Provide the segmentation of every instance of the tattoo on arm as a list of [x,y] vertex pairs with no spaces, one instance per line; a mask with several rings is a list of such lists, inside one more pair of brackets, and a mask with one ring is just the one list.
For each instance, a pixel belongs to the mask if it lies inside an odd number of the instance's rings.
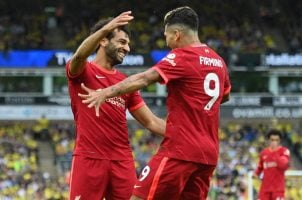
[[137,74],[130,76],[117,84],[110,87],[110,93],[108,97],[119,96],[123,94],[133,92],[149,85],[157,81],[156,75],[158,75],[158,73],[157,72],[152,70],[151,72],[145,72]]

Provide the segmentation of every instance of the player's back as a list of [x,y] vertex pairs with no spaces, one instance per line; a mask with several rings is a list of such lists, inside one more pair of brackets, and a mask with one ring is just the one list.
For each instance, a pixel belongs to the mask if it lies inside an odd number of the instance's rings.
[[[219,116],[220,105],[223,95],[231,90],[226,66],[222,58],[211,49],[205,45],[191,47],[181,48],[172,50],[159,64],[159,67],[167,76],[169,80],[167,84],[168,92],[167,106],[168,108],[167,131],[167,136],[163,142],[163,146],[174,150],[170,154],[174,157],[201,163],[216,164],[218,157],[218,138]],[[161,64],[166,65],[167,61],[171,68],[167,69],[160,66]]]
[[184,72],[183,77],[177,80],[178,87],[184,92],[184,96],[189,95],[195,99],[196,103],[194,104],[189,104],[192,106],[198,106],[195,108],[202,112],[216,114],[219,109],[220,103],[224,93],[224,84],[226,77],[227,73],[227,69],[225,64],[222,58],[215,52],[207,46],[202,46],[198,47],[191,47],[183,48],[181,53],[183,58],[181,65],[184,65]]

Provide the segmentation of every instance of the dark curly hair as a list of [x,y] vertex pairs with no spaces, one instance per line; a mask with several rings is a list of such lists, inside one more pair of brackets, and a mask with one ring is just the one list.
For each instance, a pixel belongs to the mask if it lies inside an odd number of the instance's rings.
[[279,130],[273,129],[269,131],[267,135],[268,140],[272,135],[277,136],[279,136],[280,139],[282,139],[282,134]]
[[167,13],[164,18],[164,25],[171,26],[169,25],[180,24],[186,26],[191,29],[195,31],[197,31],[198,30],[199,22],[198,16],[196,12],[194,10],[187,6],[183,7],[180,7],[172,10]]

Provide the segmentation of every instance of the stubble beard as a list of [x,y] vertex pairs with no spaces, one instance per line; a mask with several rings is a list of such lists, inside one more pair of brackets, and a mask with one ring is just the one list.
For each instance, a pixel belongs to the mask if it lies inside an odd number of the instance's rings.
[[119,58],[118,53],[118,49],[116,48],[111,44],[109,44],[105,49],[106,55],[110,58],[112,66],[114,66],[122,63],[123,62],[123,58]]

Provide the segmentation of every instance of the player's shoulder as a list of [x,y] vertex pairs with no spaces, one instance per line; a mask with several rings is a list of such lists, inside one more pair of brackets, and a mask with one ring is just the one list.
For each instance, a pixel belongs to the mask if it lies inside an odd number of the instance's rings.
[[288,148],[283,146],[281,146],[280,149],[281,153],[282,151],[284,155],[290,155],[290,152]]
[[171,57],[176,56],[180,57],[181,56],[187,56],[188,54],[191,55],[198,54],[198,55],[202,53],[203,52],[216,52],[211,49],[211,48],[204,44],[200,45],[194,46],[187,46],[173,49],[168,53],[166,57]]
[[85,69],[92,71],[93,71],[93,70],[98,68],[96,64],[97,63],[89,62],[91,61],[87,61],[84,63]]
[[114,79],[117,79],[121,81],[122,80],[126,79],[128,76],[122,72],[118,70],[116,70],[116,72],[114,76]]
[[181,63],[181,62],[183,59],[184,54],[182,50],[180,48],[176,48],[176,49],[171,50],[166,56],[162,58],[160,62],[163,62],[168,63],[168,64],[173,66],[174,67],[178,64],[176,63]]
[[127,75],[119,70],[116,70],[116,75],[126,78],[127,76]]
[[173,59],[182,57],[185,53],[184,49],[182,48],[174,48],[176,49],[172,49],[165,57],[169,59]]

